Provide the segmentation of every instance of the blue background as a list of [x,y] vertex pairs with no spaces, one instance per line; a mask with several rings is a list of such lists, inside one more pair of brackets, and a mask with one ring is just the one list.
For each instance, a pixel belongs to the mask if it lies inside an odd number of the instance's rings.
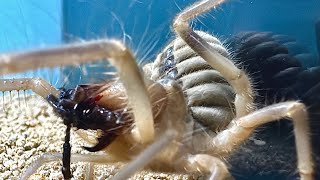
[[[11,52],[44,47],[61,44],[62,40],[62,1],[58,0],[45,1],[41,0],[0,0],[0,52]],[[37,70],[11,75],[2,76],[1,78],[37,77],[41,77],[48,80],[51,83],[55,85],[59,84],[60,72],[59,68],[55,68],[53,69]]]
[[[131,1],[123,0],[53,0],[49,1],[37,0],[0,0],[0,20],[1,24],[0,33],[0,51],[3,52],[51,46],[71,41],[78,41],[101,38],[117,38],[126,43],[136,54],[139,60],[148,61],[152,60],[165,44],[174,38],[171,28],[171,23],[176,13],[194,1],[190,0],[135,0]],[[231,1],[220,7],[200,17],[193,23],[193,27],[213,33],[223,40],[240,31],[270,31],[277,34],[285,34],[294,38],[315,55],[306,64],[311,66],[317,64],[317,56],[314,26],[315,22],[320,19],[320,0],[301,1],[297,0],[249,0],[242,1]],[[68,70],[55,69],[51,70],[39,71],[41,75],[53,82],[58,83],[61,72],[67,73]],[[78,78],[82,72],[81,68],[77,67],[78,73],[74,74],[70,81],[77,83],[86,82],[85,78]],[[38,76],[39,73],[26,73],[31,76]],[[25,72],[22,76],[26,76]]]

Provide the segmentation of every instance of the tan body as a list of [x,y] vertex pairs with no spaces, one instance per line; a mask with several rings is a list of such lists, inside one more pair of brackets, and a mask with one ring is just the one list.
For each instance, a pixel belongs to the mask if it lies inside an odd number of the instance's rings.
[[[113,178],[122,180],[128,178],[135,172],[146,166],[153,159],[151,166],[165,164],[165,169],[172,170],[176,169],[195,173],[200,172],[208,175],[209,179],[224,179],[230,175],[226,165],[223,159],[235,150],[258,126],[285,117],[293,120],[298,162],[297,167],[301,179],[314,179],[312,152],[309,138],[308,113],[306,108],[302,103],[292,101],[275,104],[256,111],[253,107],[253,90],[249,79],[245,72],[238,68],[230,59],[219,46],[212,46],[210,41],[190,28],[188,22],[193,18],[209,10],[220,6],[226,0],[203,0],[195,3],[178,14],[173,23],[173,28],[177,34],[196,55],[202,58],[205,63],[220,74],[228,84],[219,86],[230,90],[223,97],[230,102],[230,111],[223,111],[227,116],[226,121],[218,121],[220,125],[200,131],[200,135],[193,136],[198,133],[195,118],[207,122],[211,116],[202,111],[198,111],[194,108],[207,86],[203,86],[199,89],[193,89],[187,85],[189,81],[186,76],[168,80],[157,75],[158,61],[151,65],[146,66],[144,73],[140,71],[130,50],[116,40],[100,40],[35,51],[0,55],[0,74],[19,72],[37,68],[88,62],[93,60],[108,59],[117,69],[120,81],[124,88],[127,100],[127,104],[120,100],[113,100],[108,103],[108,98],[100,102],[105,106],[117,108],[127,108],[133,119],[134,123],[129,133],[125,133],[106,149],[108,153],[99,156],[89,155],[71,155],[72,161],[83,161],[105,163],[122,161],[131,161]],[[23,84],[20,80],[12,81],[11,86],[4,82],[0,83],[0,90],[18,89],[20,87],[32,89],[41,96],[52,94],[58,97],[57,90],[44,81],[24,79]],[[32,165],[21,177],[25,178],[34,173],[41,162],[40,160]],[[43,157],[51,160],[57,160],[56,154],[52,153]],[[181,66],[188,68],[192,67],[200,68],[191,64]],[[150,90],[156,82],[161,82],[161,86],[154,85],[155,90]],[[106,92],[105,97],[109,97],[114,91]],[[209,95],[204,101],[212,102]],[[186,57],[177,55],[177,59]],[[224,101],[221,97],[219,103]],[[192,141],[186,141],[189,137]],[[221,84],[225,84],[222,80]]]

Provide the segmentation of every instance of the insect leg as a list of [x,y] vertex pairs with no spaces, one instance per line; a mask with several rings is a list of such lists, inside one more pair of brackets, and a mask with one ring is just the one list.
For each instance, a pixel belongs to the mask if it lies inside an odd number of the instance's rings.
[[71,124],[67,124],[66,134],[65,137],[65,141],[63,145],[63,152],[62,163],[63,161],[62,173],[65,179],[71,179],[72,177],[71,171],[70,169],[71,153],[70,136]]

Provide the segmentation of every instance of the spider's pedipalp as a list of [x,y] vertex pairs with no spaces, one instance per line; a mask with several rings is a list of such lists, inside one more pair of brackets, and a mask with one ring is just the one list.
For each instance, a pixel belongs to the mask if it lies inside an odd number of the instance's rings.
[[71,65],[93,61],[102,59],[109,60],[116,67],[127,94],[129,105],[132,109],[134,118],[136,120],[134,129],[132,130],[133,136],[137,142],[144,143],[152,141],[154,137],[153,118],[150,101],[143,78],[132,54],[129,50],[118,41],[110,40],[95,40],[97,41],[92,41],[68,45],[59,47],[27,52],[0,55],[0,74],[13,73],[45,67],[52,67],[66,65]]
[[0,79],[0,87],[1,91],[5,91],[22,90],[30,90],[30,89],[37,94],[45,98],[50,94],[58,98],[59,96],[59,91],[44,80],[40,78],[21,78],[17,79]]

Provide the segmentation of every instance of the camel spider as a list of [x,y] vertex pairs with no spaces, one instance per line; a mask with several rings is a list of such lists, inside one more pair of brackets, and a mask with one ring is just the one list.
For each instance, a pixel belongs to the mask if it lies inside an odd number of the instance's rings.
[[[309,137],[308,114],[303,103],[290,101],[272,105],[258,110],[253,110],[253,98],[254,94],[248,76],[233,64],[226,49],[221,44],[219,40],[205,33],[192,31],[187,21],[225,2],[225,0],[203,0],[193,4],[178,14],[173,23],[173,28],[179,37],[160,54],[155,62],[144,66],[143,72],[140,71],[130,50],[116,40],[99,40],[28,52],[5,54],[0,55],[0,74],[21,72],[37,68],[77,64],[102,59],[108,59],[117,69],[121,81],[112,81],[104,85],[79,86],[75,89],[59,91],[43,80],[39,79],[28,79],[4,80],[0,83],[0,91],[30,89],[47,100],[62,117],[67,126],[63,157],[63,166],[62,171],[65,179],[69,179],[73,176],[70,171],[70,160],[106,163],[126,159],[130,162],[113,179],[125,179],[146,165],[159,170],[181,170],[208,173],[211,179],[224,179],[230,175],[223,159],[235,150],[258,126],[285,117],[293,119],[298,161],[298,169],[301,179],[314,179],[312,152]],[[107,146],[106,151],[109,155],[71,155],[70,151],[71,147],[69,141],[71,127],[83,129],[100,129],[103,133],[94,147],[86,147],[90,151],[96,151],[101,150]],[[38,166],[47,161],[55,160],[62,157],[54,153],[45,154],[22,174],[23,179],[34,173]],[[94,123],[87,120],[94,114]],[[115,151],[123,152],[122,156],[116,155]],[[80,122],[89,123],[84,127]],[[187,136],[191,141],[185,141]],[[202,127],[208,124],[208,128]]]

